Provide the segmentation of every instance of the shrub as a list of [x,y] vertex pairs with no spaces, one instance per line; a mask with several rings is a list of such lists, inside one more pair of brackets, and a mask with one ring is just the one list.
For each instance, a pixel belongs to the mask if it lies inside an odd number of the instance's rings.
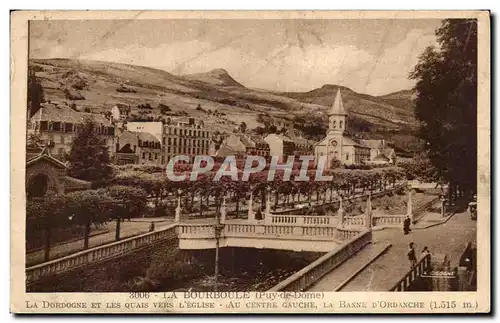
[[117,92],[128,93],[136,93],[136,90],[123,86],[120,86],[120,87],[116,89]]

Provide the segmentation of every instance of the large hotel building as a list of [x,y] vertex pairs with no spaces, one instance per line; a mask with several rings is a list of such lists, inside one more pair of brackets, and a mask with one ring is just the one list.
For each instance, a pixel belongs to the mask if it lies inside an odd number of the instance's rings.
[[212,135],[211,131],[203,127],[202,123],[195,122],[195,118],[190,118],[188,122],[181,121],[170,124],[164,124],[162,143],[165,148],[164,155],[164,163],[167,163],[173,156],[180,155],[189,155],[193,156],[198,155],[208,155]]

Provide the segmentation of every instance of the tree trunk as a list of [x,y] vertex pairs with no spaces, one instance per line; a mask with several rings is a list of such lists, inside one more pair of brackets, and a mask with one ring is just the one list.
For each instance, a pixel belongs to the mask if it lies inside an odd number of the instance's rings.
[[51,238],[51,229],[50,227],[46,227],[45,230],[45,234],[44,253],[44,261],[46,262],[50,260],[50,256]]
[[87,221],[85,225],[84,238],[84,249],[88,249],[89,247],[89,239],[90,235],[91,223],[90,217],[89,215]]
[[239,215],[239,210],[240,196],[238,191],[237,193],[235,207],[236,217],[240,216]]
[[119,241],[120,239],[120,225],[121,221],[120,217],[117,217],[116,220],[116,228],[115,237],[115,241]]
[[200,208],[199,213],[200,219],[203,215],[203,194],[200,194]]

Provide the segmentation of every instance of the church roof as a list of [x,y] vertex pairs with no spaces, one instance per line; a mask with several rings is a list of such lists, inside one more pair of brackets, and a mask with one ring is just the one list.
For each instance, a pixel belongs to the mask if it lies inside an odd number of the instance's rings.
[[361,139],[360,142],[361,143],[366,146],[372,149],[381,149],[385,148],[385,141],[383,140],[371,140]]
[[329,111],[328,115],[347,115],[347,114],[344,108],[340,88],[339,88],[336,95],[335,99]]
[[[365,146],[364,145],[357,142],[354,139],[344,136],[342,138],[342,146],[354,146],[358,147],[369,148]],[[330,140],[335,139],[328,136],[326,137],[316,144],[316,146],[326,146]]]

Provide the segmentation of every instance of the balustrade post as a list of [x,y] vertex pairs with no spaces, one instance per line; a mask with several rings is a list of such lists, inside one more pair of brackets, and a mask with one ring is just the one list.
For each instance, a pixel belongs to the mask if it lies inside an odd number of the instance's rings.
[[367,229],[371,229],[372,227],[372,210],[371,197],[371,193],[368,194],[368,195],[366,211],[365,216],[365,225]]
[[254,223],[255,221],[255,214],[253,210],[253,192],[251,188],[250,193],[250,195],[248,203],[248,220],[250,223]]
[[337,214],[339,218],[338,221],[338,225],[339,227],[343,227],[344,225],[344,211],[343,207],[342,196],[339,196],[339,209],[337,210]]
[[407,217],[408,215],[413,223],[414,218],[413,220],[412,200],[412,188],[410,183],[408,186],[409,190],[408,193],[407,210]]
[[181,198],[180,193],[177,200],[177,206],[175,210],[175,221],[176,223],[180,222],[181,210]]
[[224,224],[226,221],[226,215],[227,211],[225,195],[223,198],[222,204],[220,208],[220,220],[221,224]]
[[271,203],[270,196],[271,191],[269,187],[267,188],[266,201],[265,212],[264,219],[271,215]]

